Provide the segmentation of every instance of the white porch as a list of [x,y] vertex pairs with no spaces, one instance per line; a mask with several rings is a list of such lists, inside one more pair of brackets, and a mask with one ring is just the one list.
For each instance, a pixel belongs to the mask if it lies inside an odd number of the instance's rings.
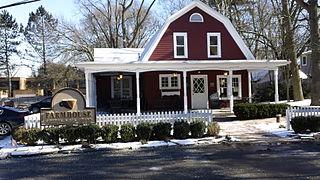
[[183,76],[183,105],[184,113],[187,113],[190,108],[188,107],[187,82],[187,72],[206,70],[221,70],[227,72],[227,88],[227,95],[230,106],[230,111],[233,112],[234,99],[232,91],[232,79],[234,71],[243,70],[248,70],[248,80],[249,100],[251,103],[251,79],[250,73],[255,71],[266,70],[273,70],[275,79],[275,102],[279,102],[278,81],[278,68],[288,64],[291,62],[284,60],[227,60],[205,61],[198,60],[196,61],[152,61],[144,62],[138,61],[118,63],[92,62],[88,62],[77,64],[77,66],[85,71],[86,79],[86,89],[87,104],[90,106],[96,106],[97,99],[96,90],[96,81],[94,75],[95,73],[121,71],[122,72],[134,72],[136,76],[136,108],[137,116],[141,114],[140,84],[140,74],[144,72],[161,71],[173,71],[182,72]]

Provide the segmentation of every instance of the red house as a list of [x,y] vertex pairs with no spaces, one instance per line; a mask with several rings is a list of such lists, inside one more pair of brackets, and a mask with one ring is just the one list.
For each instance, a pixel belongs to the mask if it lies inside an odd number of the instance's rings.
[[[97,106],[98,110],[110,112],[129,111],[136,111],[138,115],[143,111],[170,110],[182,110],[186,113],[191,109],[204,109],[217,107],[229,107],[233,110],[234,101],[251,101],[251,86],[250,73],[259,70],[274,70],[275,78],[278,74],[278,67],[286,65],[290,62],[283,60],[256,60],[227,17],[225,17],[200,1],[195,1],[170,17],[158,32],[143,49],[125,48],[121,49],[103,48],[95,49],[95,62],[87,62],[76,65],[84,70],[86,75],[87,99],[89,105]],[[278,101],[277,77],[275,79],[275,101]],[[210,103],[210,99],[217,99],[215,104]]]

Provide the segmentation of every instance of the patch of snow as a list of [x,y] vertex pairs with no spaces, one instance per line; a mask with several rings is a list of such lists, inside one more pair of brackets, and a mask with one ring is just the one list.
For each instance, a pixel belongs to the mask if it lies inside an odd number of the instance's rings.
[[12,145],[12,136],[8,136],[4,137],[4,138],[0,140],[0,148],[7,147],[13,146]]
[[291,138],[291,136],[295,133],[292,131],[287,131],[286,128],[279,128],[280,126],[285,127],[285,124],[275,123],[270,123],[268,124],[258,124],[252,125],[256,128],[269,133],[276,135],[280,137],[287,138]]
[[[80,151],[84,151],[87,149],[82,147],[82,145],[69,145],[63,146],[59,148],[53,145],[32,146],[28,146],[20,145],[18,146],[6,145],[11,143],[11,137],[7,137],[1,140],[0,139],[0,144],[4,145],[2,149],[0,149],[0,159],[4,159],[10,156],[29,156],[47,154],[62,152]],[[141,142],[114,143],[106,144],[95,144],[90,147],[96,150],[115,149],[132,149],[147,148],[164,146],[185,145],[204,144],[204,143],[208,144],[217,143],[224,141],[226,141],[225,137],[220,138],[210,137],[204,137],[206,138],[190,139],[179,140],[177,139],[173,139],[169,142],[161,141],[150,141],[146,144],[142,144]],[[235,141],[235,139],[231,138],[231,141]]]
[[310,106],[311,104],[311,99],[306,99],[302,101],[296,101],[288,102],[285,104],[288,104],[292,106]]

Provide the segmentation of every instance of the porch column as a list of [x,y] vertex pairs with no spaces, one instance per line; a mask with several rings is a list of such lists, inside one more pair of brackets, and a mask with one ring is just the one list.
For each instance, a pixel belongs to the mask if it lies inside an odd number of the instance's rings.
[[279,101],[279,97],[278,82],[278,69],[275,69],[274,72],[274,77],[275,91],[275,103],[278,103]]
[[91,73],[85,73],[86,85],[86,99],[87,103],[86,101],[87,106],[96,107],[96,80],[93,74]]
[[140,116],[141,114],[140,98],[140,72],[136,72],[136,92],[137,90],[136,94],[137,98],[136,96],[137,100],[136,98],[137,104],[137,108],[136,106],[137,110],[137,115]]
[[183,81],[184,95],[184,113],[187,114],[188,112],[188,106],[187,91],[187,72],[185,71],[183,71]]
[[231,70],[229,70],[227,81],[227,93],[229,100],[230,107],[230,111],[233,112],[234,101],[233,97],[232,88],[232,81],[233,71]]
[[252,103],[252,90],[251,77],[251,73],[252,72],[248,71],[248,93],[249,103]]

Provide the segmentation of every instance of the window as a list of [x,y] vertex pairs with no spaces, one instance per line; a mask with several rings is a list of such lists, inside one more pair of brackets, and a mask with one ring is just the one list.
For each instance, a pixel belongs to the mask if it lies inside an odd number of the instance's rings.
[[[218,75],[217,78],[217,90],[219,94],[220,99],[227,99],[228,96],[227,91],[228,86],[227,81],[227,77],[223,75]],[[240,98],[242,97],[241,88],[241,75],[233,75],[232,80],[232,92],[235,99]]]
[[181,89],[180,76],[180,74],[179,74],[173,73],[175,74],[160,74],[159,77],[159,86],[161,90],[166,89]]
[[174,33],[174,58],[186,58],[188,57],[187,40],[187,33]]
[[125,76],[120,80],[118,80],[117,77],[111,77],[111,93],[112,99],[132,99],[132,82],[131,77],[127,77]]
[[190,16],[189,21],[192,22],[204,22],[203,16],[201,14],[197,13],[194,13]]
[[308,57],[304,56],[302,58],[302,64],[301,62],[302,66],[307,66],[307,58]]
[[221,57],[221,44],[220,33],[208,33],[207,36],[208,55],[209,58],[217,58]]

